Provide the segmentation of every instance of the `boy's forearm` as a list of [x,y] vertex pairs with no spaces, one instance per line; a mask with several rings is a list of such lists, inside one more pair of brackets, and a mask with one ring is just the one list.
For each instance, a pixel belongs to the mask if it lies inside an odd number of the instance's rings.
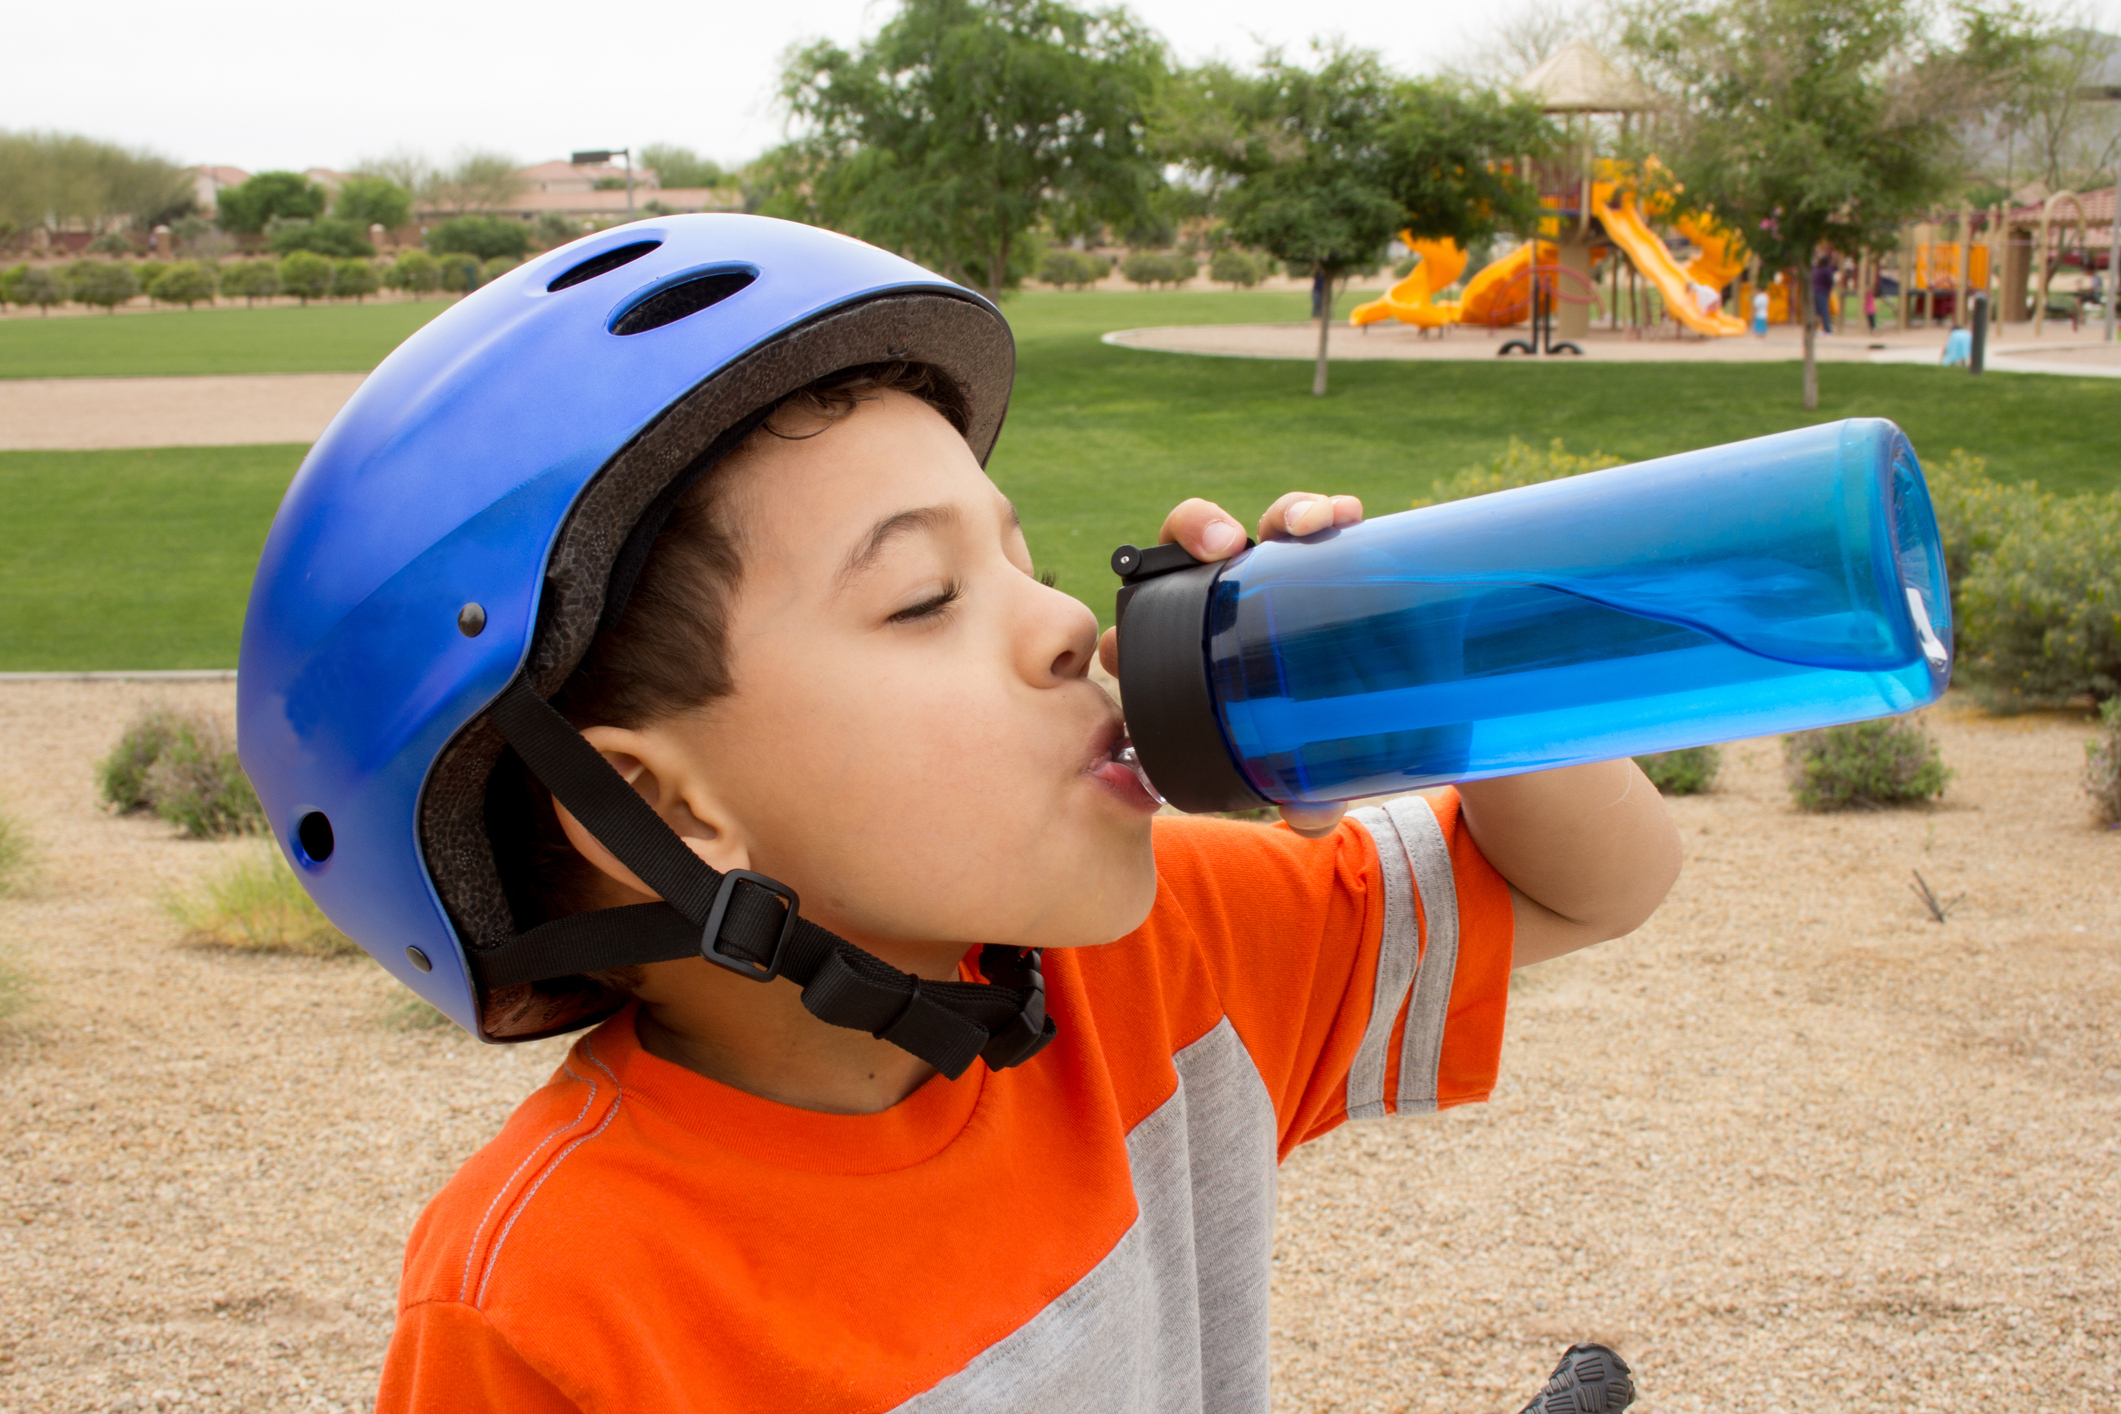
[[1459,789],[1465,823],[1482,852],[1518,893],[1515,965],[1526,965],[1632,931],[1650,916],[1678,877],[1681,856],[1677,835],[1662,797],[1632,761],[1626,759],[1462,784]]

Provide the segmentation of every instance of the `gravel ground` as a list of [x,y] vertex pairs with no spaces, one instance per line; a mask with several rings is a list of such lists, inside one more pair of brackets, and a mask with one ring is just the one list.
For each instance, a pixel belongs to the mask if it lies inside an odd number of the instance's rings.
[[69,450],[313,442],[367,376],[358,372],[172,377],[0,379],[0,450]]
[[[2121,1037],[2121,834],[2092,829],[2075,785],[2086,726],[2062,715],[1994,722],[1949,709],[1931,718],[1959,775],[1940,808],[1816,819],[1785,804],[1772,741],[1731,748],[1717,793],[1675,803],[1690,858],[1676,895],[1638,936],[1521,974],[1497,1102],[1425,1121],[1347,1127],[1285,1167],[1275,1296],[1278,1411],[1514,1411],[1572,1338],[1604,1338],[1636,1363],[1646,1410],[2110,1410],[2121,1404]],[[388,1024],[394,994],[368,965],[238,955],[183,946],[155,901],[230,849],[175,840],[156,822],[105,817],[92,803],[88,768],[146,696],[230,708],[227,684],[0,683],[0,801],[30,822],[45,848],[38,884],[0,907],[0,944],[43,978],[36,1006],[0,1029],[0,1410],[366,1409],[386,1339],[401,1242],[423,1200],[557,1062],[559,1042],[499,1050]],[[1946,926],[1929,922],[1907,886],[1911,867],[1960,904]]]

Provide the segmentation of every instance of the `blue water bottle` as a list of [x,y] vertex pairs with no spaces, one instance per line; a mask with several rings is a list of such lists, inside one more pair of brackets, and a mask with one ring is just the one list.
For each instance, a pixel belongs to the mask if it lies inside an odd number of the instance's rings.
[[1891,421],[1856,418],[1388,516],[1294,541],[1264,543],[1222,563],[1199,564],[1177,546],[1118,550],[1120,687],[1139,766],[1169,802],[1191,812],[1341,800],[1903,713],[1938,699],[1950,678],[1952,630],[1939,536],[1916,456]]

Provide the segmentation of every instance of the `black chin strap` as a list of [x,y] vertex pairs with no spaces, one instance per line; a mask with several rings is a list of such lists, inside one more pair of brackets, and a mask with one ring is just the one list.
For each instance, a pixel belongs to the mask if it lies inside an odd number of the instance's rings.
[[494,948],[470,952],[478,982],[487,990],[624,966],[697,957],[757,982],[786,977],[802,986],[804,1008],[828,1024],[864,1031],[907,1050],[954,1080],[979,1056],[995,1069],[1019,1065],[1036,1055],[1058,1032],[1047,1014],[1038,950],[987,946],[979,969],[992,983],[939,982],[915,978],[800,916],[794,890],[749,870],[719,873],[699,859],[571,724],[520,680],[490,709],[491,720],[533,773],[573,815],[664,902],[602,910],[551,921]]

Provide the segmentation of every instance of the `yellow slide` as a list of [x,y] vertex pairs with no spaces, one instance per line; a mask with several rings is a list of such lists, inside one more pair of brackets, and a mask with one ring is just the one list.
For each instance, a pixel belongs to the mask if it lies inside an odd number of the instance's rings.
[[1705,314],[1696,303],[1687,272],[1681,269],[1658,236],[1649,228],[1630,196],[1617,194],[1612,184],[1601,182],[1594,185],[1594,214],[1600,219],[1608,238],[1624,252],[1630,261],[1663,295],[1667,309],[1683,326],[1708,336],[1729,336],[1744,333],[1742,320],[1721,312]]
[[1362,326],[1392,318],[1422,327],[1437,327],[1458,321],[1460,314],[1458,301],[1435,301],[1434,295],[1458,280],[1466,263],[1466,253],[1450,240],[1413,241],[1403,232],[1401,238],[1420,259],[1411,273],[1380,298],[1358,306],[1350,315],[1352,325]]
[[1747,260],[1746,249],[1735,233],[1706,217],[1697,214],[1676,218],[1672,224],[1680,234],[1696,245],[1699,252],[1686,268],[1688,278],[1719,291],[1739,278],[1745,271]]

